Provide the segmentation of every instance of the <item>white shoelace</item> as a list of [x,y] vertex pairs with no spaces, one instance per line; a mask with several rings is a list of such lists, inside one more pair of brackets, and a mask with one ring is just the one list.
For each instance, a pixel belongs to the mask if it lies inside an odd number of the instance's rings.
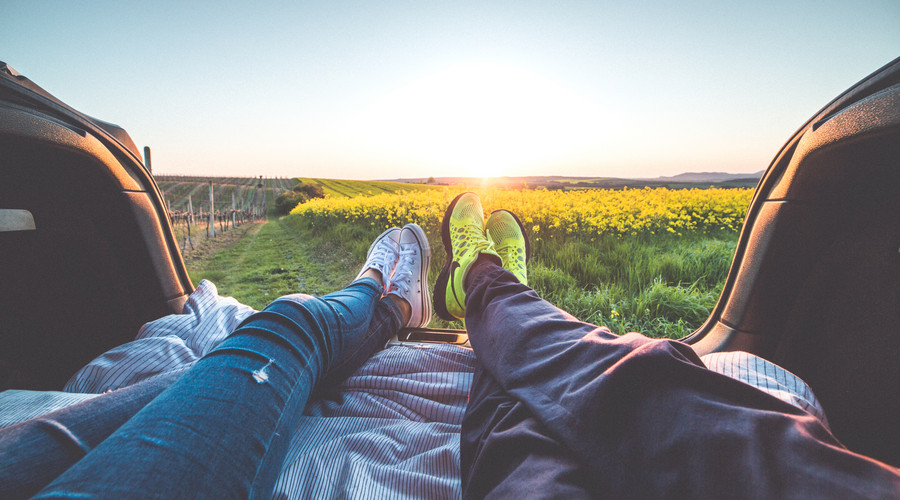
[[408,250],[401,249],[397,266],[391,279],[391,289],[394,290],[400,289],[403,295],[409,295],[412,284],[412,275],[415,262],[415,257],[419,251],[416,247]]
[[369,268],[376,268],[381,272],[384,280],[389,279],[395,259],[395,254],[387,244],[377,245],[369,260]]

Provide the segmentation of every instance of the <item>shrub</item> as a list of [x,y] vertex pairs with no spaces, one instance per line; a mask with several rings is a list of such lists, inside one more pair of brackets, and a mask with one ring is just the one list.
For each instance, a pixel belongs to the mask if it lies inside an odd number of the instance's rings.
[[321,185],[312,183],[305,183],[301,181],[293,187],[294,192],[304,193],[307,195],[307,199],[320,198],[324,198],[325,196],[323,187]]
[[298,205],[314,198],[324,198],[324,191],[321,185],[301,182],[295,185],[291,191],[280,194],[275,200],[275,210],[277,215],[286,215]]
[[275,200],[275,210],[277,215],[287,215],[295,206],[308,200],[309,198],[305,193],[291,191],[280,194]]

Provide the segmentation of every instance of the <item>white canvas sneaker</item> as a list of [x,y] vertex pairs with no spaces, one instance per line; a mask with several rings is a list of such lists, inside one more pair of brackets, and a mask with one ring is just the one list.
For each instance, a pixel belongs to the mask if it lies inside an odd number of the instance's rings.
[[401,228],[393,227],[388,229],[376,238],[370,246],[367,253],[367,259],[359,273],[354,280],[358,279],[369,269],[374,269],[380,272],[382,276],[382,282],[386,290],[398,261],[400,253],[400,242]]
[[424,327],[430,322],[432,313],[431,295],[428,289],[428,271],[431,259],[431,249],[424,231],[417,224],[408,224],[402,228],[400,236],[400,253],[399,260],[390,284],[387,288],[389,294],[393,294],[405,300],[411,306],[411,316],[406,326],[411,328]]

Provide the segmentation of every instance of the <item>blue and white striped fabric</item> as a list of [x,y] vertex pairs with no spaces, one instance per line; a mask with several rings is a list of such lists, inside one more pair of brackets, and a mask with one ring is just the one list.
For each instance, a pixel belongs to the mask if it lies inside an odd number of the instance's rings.
[[275,498],[457,498],[461,497],[459,443],[460,429],[474,368],[474,358],[468,350],[451,345],[409,346],[398,345],[380,351],[335,391],[309,404],[293,438],[275,493]]
[[[400,344],[378,352],[340,386],[310,402],[296,429],[273,497],[278,498],[460,498],[459,434],[475,363],[474,355],[468,349],[444,344]],[[142,326],[136,340],[113,349],[90,362],[68,382],[63,392],[7,391],[0,393],[0,428],[72,404],[101,392],[117,389],[164,372],[185,369],[220,342],[253,310],[230,298],[219,297],[215,285],[203,280],[189,298],[184,314],[167,316]],[[710,369],[746,382],[811,413],[824,421],[824,413],[808,386],[794,375],[764,359],[745,353],[721,353],[703,357]]]
[[751,385],[775,397],[806,411],[819,419],[826,428],[830,428],[826,415],[819,401],[810,388],[802,379],[781,367],[769,361],[749,353],[741,351],[713,353],[700,357],[709,369]]
[[44,414],[71,405],[96,397],[100,394],[73,393],[56,391],[8,390],[0,392],[0,429]]
[[255,312],[251,307],[239,303],[233,298],[219,296],[213,283],[203,280],[188,298],[182,314],[170,315],[148,323],[141,327],[135,340],[112,349],[96,358],[76,373],[63,388],[66,392],[99,393],[128,386],[157,374],[181,368],[194,362],[220,343],[241,321]]

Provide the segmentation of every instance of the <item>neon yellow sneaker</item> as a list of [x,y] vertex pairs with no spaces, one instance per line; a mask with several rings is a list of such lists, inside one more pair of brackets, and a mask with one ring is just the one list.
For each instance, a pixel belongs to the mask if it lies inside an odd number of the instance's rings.
[[512,212],[503,209],[499,209],[492,212],[485,223],[485,232],[488,239],[492,241],[494,248],[501,258],[503,268],[507,269],[523,284],[528,285],[526,264],[530,257],[531,251],[529,239],[522,223]]
[[476,194],[468,192],[459,195],[452,201],[446,211],[442,222],[441,233],[443,243],[447,255],[447,259],[436,281],[434,295],[434,308],[439,317],[451,321],[465,318],[465,291],[463,286],[466,274],[481,253],[500,257],[494,249],[493,244],[484,234],[483,210],[480,200]]

